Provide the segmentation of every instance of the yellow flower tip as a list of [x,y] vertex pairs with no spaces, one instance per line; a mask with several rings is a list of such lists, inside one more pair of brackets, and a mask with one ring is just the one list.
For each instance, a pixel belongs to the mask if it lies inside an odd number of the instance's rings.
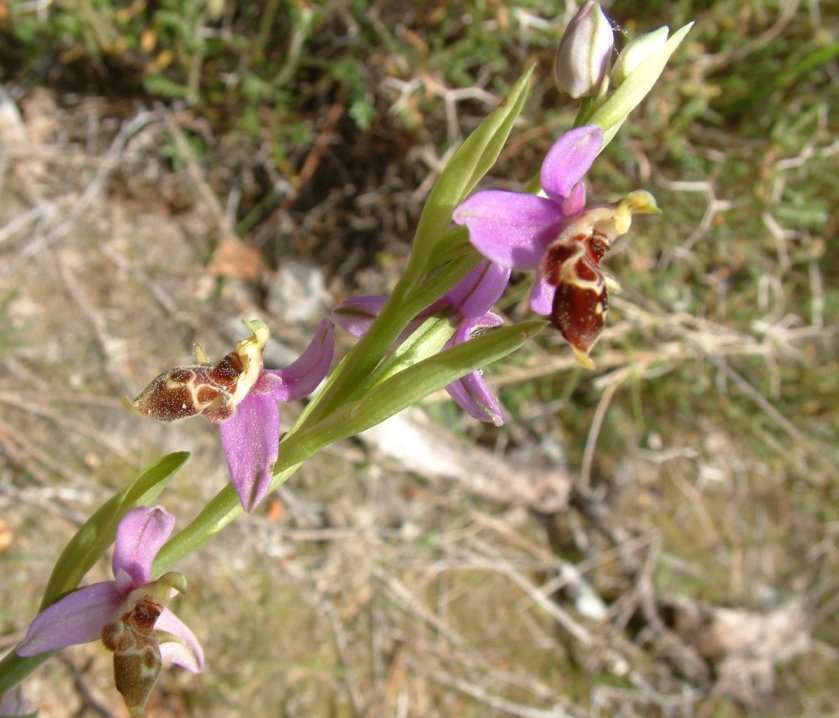
[[244,351],[247,345],[253,345],[256,350],[260,352],[263,350],[270,336],[270,331],[266,323],[260,319],[250,320],[245,319],[243,323],[252,333],[251,337],[241,341],[237,345],[237,351]]
[[210,363],[208,356],[206,352],[201,345],[196,343],[193,347],[194,356],[195,358],[196,364],[203,366],[209,365]]
[[629,193],[624,199],[622,205],[624,202],[632,213],[661,215],[663,212],[659,208],[653,195],[643,189]]
[[162,575],[155,583],[163,589],[174,589],[180,593],[186,593],[187,589],[187,580],[185,576],[178,572],[172,571]]
[[625,234],[629,231],[632,221],[633,214],[662,214],[661,210],[659,209],[653,196],[648,192],[640,190],[632,192],[624,197],[617,205],[614,210],[613,216],[614,228],[617,235],[621,235]]
[[129,411],[133,413],[142,415],[142,414],[136,401],[124,396],[121,400],[122,406]]
[[595,365],[593,361],[588,354],[572,346],[572,349],[578,362],[586,369],[591,371],[595,370]]

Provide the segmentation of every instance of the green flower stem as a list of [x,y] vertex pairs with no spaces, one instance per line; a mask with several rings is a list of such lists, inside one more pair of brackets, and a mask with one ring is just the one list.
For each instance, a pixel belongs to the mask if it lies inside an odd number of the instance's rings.
[[576,128],[588,124],[588,120],[597,105],[598,97],[585,97],[582,100],[573,124],[572,127]]
[[[170,570],[183,558],[203,545],[244,512],[239,499],[232,485],[228,485],[218,493],[187,526],[177,533],[162,547],[153,564],[152,575],[158,576]],[[299,466],[300,461],[290,464],[288,460],[290,454],[284,441],[282,448],[281,458],[277,465],[283,464],[279,471],[275,470],[275,477],[271,486],[272,490],[292,476]]]

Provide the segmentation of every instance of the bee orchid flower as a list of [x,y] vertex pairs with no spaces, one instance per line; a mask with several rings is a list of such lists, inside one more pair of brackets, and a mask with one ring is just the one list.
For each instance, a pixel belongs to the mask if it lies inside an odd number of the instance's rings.
[[203,669],[204,659],[201,647],[192,631],[166,607],[174,592],[185,590],[185,579],[181,574],[170,572],[153,581],[151,577],[152,562],[174,528],[174,516],[161,507],[138,507],[125,514],[117,528],[112,565],[114,580],[97,583],[78,589],[45,609],[36,616],[16,651],[20,657],[29,657],[101,638],[106,647],[114,652],[114,673],[116,685],[133,716],[143,716],[145,704],[160,674],[163,658],[196,673]]
[[260,503],[270,487],[273,467],[279,455],[280,433],[280,404],[302,398],[315,390],[329,370],[334,350],[333,324],[324,318],[310,344],[296,362],[281,370],[264,369],[263,352],[270,335],[267,325],[259,320],[244,320],[252,335],[242,341],[216,365],[210,365],[203,349],[196,347],[196,364],[174,368],[159,375],[132,401],[125,399],[126,407],[140,414],[169,422],[203,413],[213,423],[219,424],[222,447],[233,485],[245,510],[250,511]]
[[601,260],[616,238],[629,230],[633,213],[658,213],[654,199],[647,192],[634,192],[615,204],[586,207],[584,177],[602,147],[603,131],[597,126],[584,126],[566,132],[549,151],[541,168],[540,179],[545,196],[493,190],[479,192],[465,200],[453,213],[454,222],[468,227],[471,242],[481,254],[502,267],[537,271],[538,277],[530,296],[531,310],[548,316],[572,347],[579,361],[588,368],[594,368],[589,353],[603,328],[608,307],[608,287],[618,285],[599,268]]

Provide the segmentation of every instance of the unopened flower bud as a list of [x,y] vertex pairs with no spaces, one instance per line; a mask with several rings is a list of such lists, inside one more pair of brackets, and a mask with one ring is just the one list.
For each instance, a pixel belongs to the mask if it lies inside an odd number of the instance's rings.
[[562,38],[555,57],[554,70],[555,81],[560,90],[575,98],[598,94],[608,71],[614,42],[611,25],[598,4],[589,0],[578,12],[569,24]]
[[611,71],[611,82],[616,86],[620,85],[644,60],[662,50],[668,38],[668,27],[664,26],[654,31],[635,38],[628,43],[621,52]]

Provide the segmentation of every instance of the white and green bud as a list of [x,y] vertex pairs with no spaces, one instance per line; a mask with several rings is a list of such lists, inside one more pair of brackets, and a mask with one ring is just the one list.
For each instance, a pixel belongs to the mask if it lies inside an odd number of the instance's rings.
[[597,3],[589,0],[577,13],[566,28],[557,51],[554,64],[554,78],[559,89],[574,98],[578,98],[596,95],[600,92],[608,72],[614,41],[611,24]]
[[611,71],[611,81],[617,87],[625,80],[649,57],[658,53],[663,49],[669,35],[669,28],[665,26],[654,31],[635,38],[628,43],[621,52]]

